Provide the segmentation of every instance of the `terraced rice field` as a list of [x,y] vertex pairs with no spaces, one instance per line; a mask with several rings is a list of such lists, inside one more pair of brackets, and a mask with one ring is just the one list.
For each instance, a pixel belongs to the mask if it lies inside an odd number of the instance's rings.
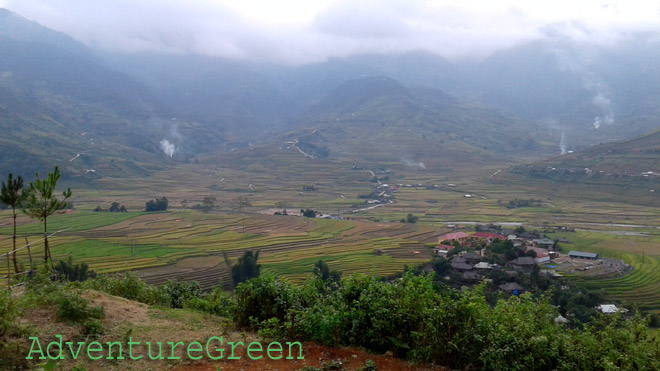
[[[154,283],[163,282],[167,277],[203,280],[207,286],[229,277],[223,262],[223,251],[235,259],[248,249],[261,251],[260,260],[263,271],[298,281],[311,274],[313,263],[319,259],[327,260],[330,266],[347,274],[358,272],[383,276],[398,272],[406,265],[414,265],[429,259],[425,244],[436,242],[437,235],[449,231],[443,226],[454,221],[481,222],[518,222],[537,229],[566,225],[587,230],[565,235],[573,243],[568,249],[600,252],[605,257],[624,259],[636,268],[625,277],[589,281],[589,285],[606,287],[614,300],[634,300],[644,307],[659,310],[660,274],[656,268],[660,250],[660,192],[651,193],[648,189],[576,184],[524,179],[493,166],[459,166],[452,163],[428,161],[424,171],[410,169],[398,161],[364,157],[358,161],[311,159],[283,147],[262,151],[245,150],[199,158],[199,164],[173,166],[144,178],[130,180],[106,178],[74,190],[74,204],[82,210],[49,218],[49,230],[70,229],[51,239],[55,259],[64,259],[69,255],[100,272],[137,270]],[[395,203],[365,211],[352,212],[366,207],[365,200],[357,197],[371,192],[375,185],[368,169],[390,169],[388,184],[406,184],[395,195]],[[114,201],[121,201],[130,211],[143,209],[145,201],[163,195],[168,197],[172,211],[165,213],[93,213],[88,211],[99,205],[106,208]],[[258,214],[273,209],[297,210],[308,207],[327,213],[341,213],[353,220],[335,221]],[[19,233],[34,242],[40,238],[41,226],[21,215]],[[0,210],[0,249],[11,246],[9,213]],[[207,196],[217,197],[217,210],[207,214],[187,209]],[[509,209],[504,206],[513,198],[542,200],[543,207]],[[252,205],[242,214],[234,213],[231,204],[239,196],[248,197]],[[638,224],[648,227],[630,228],[575,223]],[[421,218],[416,225],[399,223],[409,212]],[[42,261],[42,247],[38,244],[31,250],[35,263]],[[617,236],[610,234],[620,229],[643,234],[636,236]],[[29,264],[27,250],[18,254],[22,264]],[[303,191],[303,185],[314,185],[317,191]]]
[[643,262],[641,257],[637,255],[625,254],[624,259],[635,267],[632,272],[620,278],[588,281],[588,284],[594,287],[600,287],[606,290],[608,296],[623,303],[628,306],[637,305],[640,309],[660,312],[660,259],[656,257],[644,257]]
[[593,288],[603,288],[608,298],[615,301],[622,302],[627,307],[637,306],[639,309],[660,312],[660,236],[656,234],[645,236],[622,236],[599,232],[581,232],[555,235],[567,238],[574,243],[563,245],[565,250],[575,250],[599,253],[600,257],[615,259],[621,259],[634,267],[632,271],[620,277],[604,278],[582,278],[586,285]]
[[[263,271],[298,282],[311,275],[314,262],[320,259],[326,260],[332,268],[347,274],[358,272],[383,276],[400,272],[406,266],[416,265],[428,260],[430,256],[424,244],[437,239],[437,235],[446,232],[431,227],[397,223],[386,224],[355,221],[314,219],[292,216],[278,216],[255,214],[224,214],[180,210],[164,213],[140,213],[118,214],[77,211],[54,218],[58,228],[71,228],[51,238],[52,252],[55,260],[63,260],[70,256],[76,261],[86,262],[92,270],[102,273],[136,270],[149,282],[159,284],[170,278],[197,280],[207,289],[221,283],[226,286],[230,275],[222,257],[224,251],[232,260],[242,255],[245,250],[259,250]],[[39,237],[39,224],[21,218],[20,234],[35,242]],[[178,262],[193,261],[192,257],[215,260],[213,267],[203,264],[181,267]],[[43,247],[40,242],[31,249],[34,262],[42,262]],[[18,255],[22,264],[29,265],[28,251],[24,250]],[[0,231],[3,241],[9,241],[5,227]],[[109,216],[105,222],[102,216]]]

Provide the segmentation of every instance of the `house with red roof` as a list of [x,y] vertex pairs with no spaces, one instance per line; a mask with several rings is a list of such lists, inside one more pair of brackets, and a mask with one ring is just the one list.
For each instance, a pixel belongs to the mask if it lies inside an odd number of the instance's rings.
[[536,253],[536,257],[534,259],[536,263],[540,263],[545,262],[550,260],[550,258],[549,251],[545,249],[538,247],[531,247],[531,246],[526,248],[526,252],[530,251],[534,251]]
[[493,242],[495,240],[505,241],[507,240],[507,236],[486,232],[473,232],[469,237],[474,240],[486,240],[489,244]]
[[458,241],[460,245],[465,245],[467,242],[469,236],[467,233],[463,232],[453,232],[455,233],[450,233],[443,235],[439,237],[439,243],[441,244],[446,241],[450,242],[451,243],[454,241]]

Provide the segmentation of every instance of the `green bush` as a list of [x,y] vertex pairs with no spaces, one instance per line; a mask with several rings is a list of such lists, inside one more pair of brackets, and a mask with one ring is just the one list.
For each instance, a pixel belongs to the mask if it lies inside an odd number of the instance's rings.
[[358,371],[376,371],[378,370],[377,366],[373,361],[369,360],[367,360],[365,366],[357,370]]
[[94,337],[99,337],[105,333],[105,328],[103,324],[99,319],[95,318],[88,318],[83,324],[82,333],[87,336]]
[[61,260],[55,265],[54,269],[58,276],[59,277],[68,281],[84,281],[91,277],[93,277],[96,275],[94,271],[89,271],[87,264],[83,262],[77,263],[79,264],[74,264],[71,256],[70,255],[66,261]]
[[200,297],[201,291],[199,284],[194,281],[181,281],[169,280],[162,288],[166,302],[163,304],[172,308],[183,308],[185,302],[191,299]]
[[88,319],[93,318],[98,319],[103,317],[103,307],[90,307],[90,301],[84,298],[76,291],[66,291],[62,290],[59,294],[56,300],[57,309],[56,314],[58,320],[62,321],[79,322],[83,322]]
[[238,326],[249,327],[255,323],[259,324],[272,318],[276,319],[281,323],[286,323],[290,318],[288,313],[292,310],[300,310],[300,302],[298,290],[286,281],[275,280],[272,276],[267,275],[238,284],[236,291],[236,297],[237,309],[234,315],[234,321]]
[[15,334],[18,330],[16,319],[18,315],[18,309],[16,305],[14,300],[12,300],[10,292],[4,289],[0,289],[0,339],[4,339],[6,336],[10,336]]
[[417,361],[433,362],[453,369],[501,369],[514,370],[537,369],[660,369],[660,341],[649,332],[646,320],[640,316],[628,321],[621,316],[601,317],[584,328],[572,328],[553,322],[559,311],[545,298],[535,298],[528,294],[517,297],[500,297],[493,306],[486,301],[485,285],[478,286],[473,290],[440,290],[433,282],[433,275],[413,275],[410,271],[401,278],[387,283],[372,277],[357,275],[344,279],[336,290],[331,290],[318,278],[309,279],[300,289],[267,276],[241,283],[237,289],[236,323],[251,327],[268,337],[280,337],[293,333],[298,340],[310,340],[325,344],[361,347],[377,353],[392,351],[399,356]]
[[190,298],[184,302],[184,308],[192,309],[220,316],[225,317],[231,317],[235,310],[236,302],[233,296],[226,292],[225,293],[219,285],[210,293],[202,297],[196,297]]
[[27,336],[28,332],[27,328],[23,327],[17,320],[20,308],[16,300],[11,298],[11,294],[4,288],[0,290],[0,369],[6,370],[21,369],[27,369],[28,364],[25,359],[26,349],[26,344],[21,341],[23,337]]
[[148,285],[132,272],[116,275],[101,275],[92,280],[86,281],[86,287],[105,292],[109,294],[140,302],[151,305],[167,303],[168,299],[164,291],[154,286]]
[[160,198],[157,198],[154,200],[147,201],[145,205],[145,211],[149,212],[166,211],[168,207],[168,199],[164,196]]

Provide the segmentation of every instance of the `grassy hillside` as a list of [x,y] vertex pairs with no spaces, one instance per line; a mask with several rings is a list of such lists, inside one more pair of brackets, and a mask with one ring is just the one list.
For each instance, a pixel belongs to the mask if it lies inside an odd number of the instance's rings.
[[538,162],[526,165],[517,166],[511,169],[512,172],[529,175],[531,177],[551,179],[555,180],[605,184],[610,183],[643,187],[653,189],[660,179],[660,163],[657,158],[660,151],[660,132],[656,132],[629,140],[598,145],[583,150]]
[[62,34],[42,27],[3,9],[0,18],[0,90],[0,141],[4,149],[0,155],[0,173],[13,172],[28,175],[49,170],[57,163],[62,168],[64,176],[91,179],[104,176],[143,175],[166,164],[167,156],[162,150],[160,141],[167,140],[176,146],[176,158],[180,160],[222,142],[220,131],[181,120],[172,122],[168,109],[146,88],[126,75],[103,67],[85,46]]

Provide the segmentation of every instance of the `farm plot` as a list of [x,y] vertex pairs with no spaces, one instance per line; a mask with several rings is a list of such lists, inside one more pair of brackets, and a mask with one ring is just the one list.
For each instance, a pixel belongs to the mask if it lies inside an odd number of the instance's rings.
[[[57,214],[48,218],[48,222],[49,232],[70,228],[68,232],[84,231],[115,224],[122,221],[131,219],[144,213],[110,213],[82,211],[75,211],[70,213]],[[43,227],[41,223],[33,220],[25,216],[20,216],[18,220],[19,225],[16,232],[21,236],[26,235],[34,235],[43,233]],[[8,235],[12,234],[12,227],[0,228],[0,234]]]
[[[204,213],[187,210],[176,210],[164,213],[147,213],[117,214],[80,211],[58,216],[51,226],[65,228],[73,226],[70,230],[51,239],[52,252],[55,260],[63,260],[70,256],[77,262],[84,262],[99,273],[138,270],[151,283],[161,283],[169,278],[201,280],[206,285],[219,282],[221,277],[227,277],[229,273],[223,261],[212,266],[180,266],[177,262],[188,261],[193,257],[218,261],[225,251],[232,260],[242,255],[245,250],[259,250],[264,271],[297,281],[311,274],[311,264],[320,258],[331,257],[330,265],[346,274],[361,272],[383,276],[401,271],[405,265],[415,265],[428,258],[428,253],[424,247],[424,241],[434,238],[435,230],[429,227],[395,223],[391,229],[376,223],[340,220],[311,219],[302,217],[253,214],[230,214]],[[30,239],[39,238],[38,223],[24,223],[22,232],[30,234]],[[34,261],[41,262],[43,246],[37,243],[32,250]],[[28,261],[27,251],[22,251],[18,257],[24,266]],[[10,242],[6,235],[2,235],[2,241]],[[381,250],[382,254],[375,254],[375,250]]]

